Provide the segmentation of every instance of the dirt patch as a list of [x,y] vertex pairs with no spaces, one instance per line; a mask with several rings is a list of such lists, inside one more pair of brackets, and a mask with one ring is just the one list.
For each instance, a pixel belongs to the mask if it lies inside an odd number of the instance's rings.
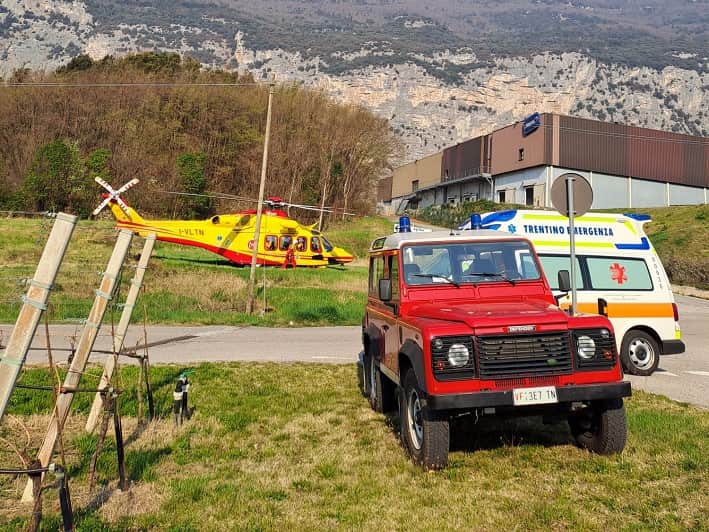
[[134,516],[158,511],[165,498],[164,494],[159,492],[154,484],[141,483],[132,486],[128,491],[123,492],[115,488],[107,490],[107,495],[102,501],[103,503],[99,511],[101,518],[107,522],[114,523],[127,516]]

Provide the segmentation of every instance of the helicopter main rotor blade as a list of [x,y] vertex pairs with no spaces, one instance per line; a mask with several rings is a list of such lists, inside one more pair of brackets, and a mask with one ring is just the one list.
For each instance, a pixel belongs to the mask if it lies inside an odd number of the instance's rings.
[[116,191],[117,195],[121,194],[134,186],[139,183],[139,179],[135,178],[130,181],[126,183],[120,188]]
[[110,194],[99,204],[97,208],[96,208],[92,211],[92,215],[94,216],[98,215],[101,211],[111,200]]

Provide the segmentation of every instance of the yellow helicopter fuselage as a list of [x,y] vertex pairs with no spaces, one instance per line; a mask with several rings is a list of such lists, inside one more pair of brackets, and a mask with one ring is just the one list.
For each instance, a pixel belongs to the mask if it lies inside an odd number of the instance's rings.
[[[256,211],[248,211],[232,214],[217,215],[205,220],[145,220],[130,207],[124,212],[115,201],[111,201],[110,208],[117,221],[117,227],[129,229],[144,237],[153,232],[158,240],[202,248],[222,256],[235,264],[244,265],[251,264],[256,223]],[[322,234],[311,226],[305,226],[290,218],[281,210],[264,209],[262,213],[257,255],[257,263],[263,265],[284,265],[290,247],[296,266],[317,267],[333,264],[344,264],[353,261],[353,256],[343,249],[332,245]]]

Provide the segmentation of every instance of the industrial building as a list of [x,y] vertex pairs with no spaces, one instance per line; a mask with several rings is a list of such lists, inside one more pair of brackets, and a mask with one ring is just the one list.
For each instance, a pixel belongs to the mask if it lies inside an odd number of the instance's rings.
[[[574,172],[583,176],[591,183],[594,192],[593,209],[651,207],[708,203],[709,190],[709,138],[693,136],[549,113],[535,114],[525,120],[447,148],[442,151],[396,168],[393,173],[389,198],[393,209],[420,208],[432,205],[482,199],[540,207],[551,207],[550,190],[555,179],[566,172]],[[383,181],[377,196],[386,203],[389,181]]]

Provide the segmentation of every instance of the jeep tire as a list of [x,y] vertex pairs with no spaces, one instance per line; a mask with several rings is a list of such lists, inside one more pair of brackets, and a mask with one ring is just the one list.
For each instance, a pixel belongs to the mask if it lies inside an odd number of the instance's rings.
[[638,329],[631,329],[624,336],[621,346],[620,358],[623,366],[626,372],[633,375],[649,376],[658,368],[660,352],[658,342],[649,334]]
[[377,367],[374,356],[369,357],[369,367],[367,373],[368,379],[368,395],[371,408],[375,411],[380,413],[384,411],[383,406],[384,402],[383,395],[383,389],[381,373]]
[[403,393],[399,394],[399,404],[401,435],[403,443],[413,460],[425,468],[433,470],[446,467],[448,463],[449,442],[450,438],[449,423],[447,417],[438,412],[429,409],[423,394],[418,385],[417,379],[413,369],[407,369],[403,379]]
[[578,445],[595,453],[605,455],[619,453],[624,449],[627,437],[627,426],[626,415],[622,398],[595,402],[581,410],[570,415],[568,421],[571,433]]

